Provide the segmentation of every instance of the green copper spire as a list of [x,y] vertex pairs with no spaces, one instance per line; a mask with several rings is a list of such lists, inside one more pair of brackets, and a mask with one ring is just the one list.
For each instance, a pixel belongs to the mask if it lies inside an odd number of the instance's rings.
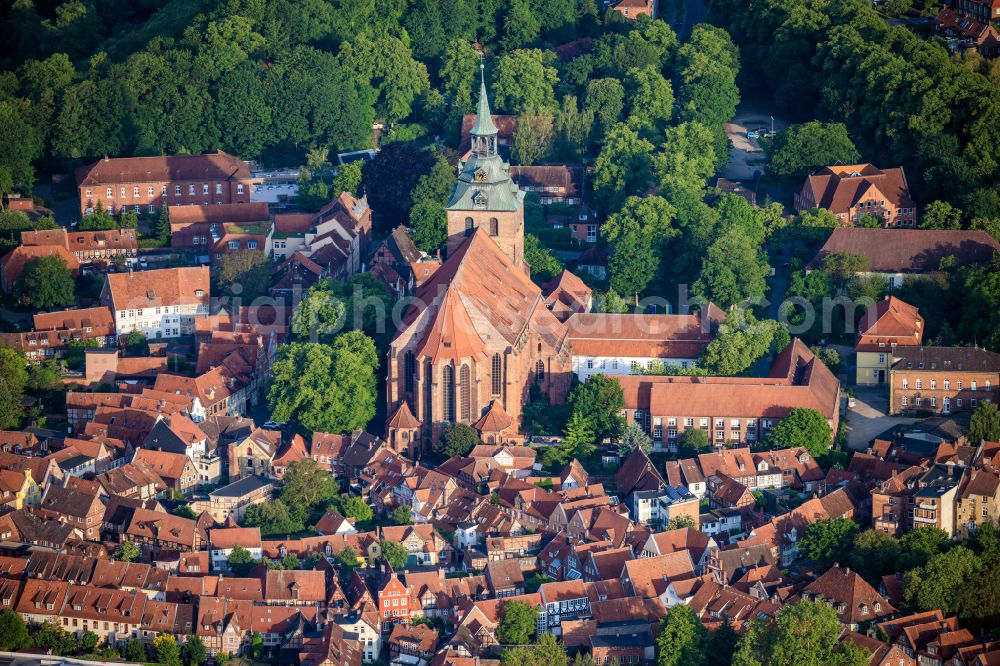
[[488,99],[487,89],[485,85],[484,70],[484,65],[481,59],[481,85],[476,122],[471,130],[471,135],[476,136],[490,136],[498,134],[498,130],[493,121]]

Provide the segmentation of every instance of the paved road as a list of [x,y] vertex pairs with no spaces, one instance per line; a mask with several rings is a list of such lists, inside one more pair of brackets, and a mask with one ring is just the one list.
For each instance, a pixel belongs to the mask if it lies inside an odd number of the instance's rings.
[[[694,26],[698,24],[707,22],[708,10],[706,3],[702,0],[684,0],[684,7],[685,13],[683,23],[678,31],[678,36],[681,41],[685,41],[689,38]],[[668,2],[672,0],[659,0],[662,2]]]
[[887,389],[883,387],[856,387],[855,406],[849,410],[847,426],[848,447],[855,450],[863,450],[867,448],[873,438],[898,424],[911,424],[920,420],[916,418],[891,416],[887,415],[888,405],[888,396]]

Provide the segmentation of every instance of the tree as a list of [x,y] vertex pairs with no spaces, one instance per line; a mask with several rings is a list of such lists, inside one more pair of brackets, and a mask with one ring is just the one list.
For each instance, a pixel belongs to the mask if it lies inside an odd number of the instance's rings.
[[505,50],[512,50],[527,47],[534,43],[539,37],[541,26],[535,12],[532,8],[529,0],[512,0],[509,4],[507,12],[503,20],[503,29],[501,33],[500,45]]
[[543,573],[537,571],[528,576],[525,582],[525,592],[528,594],[532,594],[538,591],[541,585],[555,581],[553,578]]
[[740,637],[733,627],[728,617],[724,617],[723,622],[711,635],[706,652],[706,666],[731,666],[735,649]]
[[629,309],[628,303],[615,291],[612,289],[605,292],[595,294],[594,303],[594,311],[608,313],[626,313]]
[[232,549],[227,559],[227,564],[237,577],[246,577],[249,573],[257,564],[257,562],[249,551],[242,546],[236,545]]
[[90,231],[111,230],[115,229],[117,225],[113,217],[104,209],[101,201],[98,201],[92,213],[84,217],[80,222],[79,227],[81,231]]
[[835,610],[825,601],[803,601],[786,605],[778,612],[775,628],[769,630],[762,620],[753,621],[748,630],[739,641],[733,657],[733,666],[864,666],[868,663],[868,654],[860,650],[849,641],[839,642],[842,629]]
[[140,550],[134,543],[126,541],[118,545],[113,555],[115,560],[123,562],[135,562],[140,556]]
[[667,523],[666,528],[667,530],[684,529],[688,529],[697,530],[697,526],[694,520],[690,516],[682,515],[671,519]]
[[678,456],[682,458],[691,457],[705,451],[710,448],[711,442],[707,431],[697,428],[690,427],[683,430],[678,447]]
[[329,471],[320,467],[315,461],[309,458],[291,462],[286,469],[283,480],[282,500],[288,505],[294,515],[301,516],[303,519],[319,507],[326,506],[337,494],[337,482]]
[[634,127],[644,128],[655,134],[660,134],[673,113],[674,98],[672,86],[663,76],[655,65],[646,65],[645,67],[629,69],[627,73],[625,83],[629,104],[629,123]]
[[904,577],[904,597],[908,605],[915,610],[920,611],[939,609],[948,616],[958,612],[961,591],[968,581],[972,580],[982,572],[983,564],[973,551],[963,546],[958,546],[945,552],[935,555],[928,560],[926,564],[906,573]]
[[533,234],[526,234],[524,238],[524,259],[531,269],[532,277],[541,282],[548,281],[563,271],[563,265],[561,259],[554,254],[547,248],[543,247],[537,236]]
[[375,371],[379,363],[374,341],[359,331],[349,331],[338,336],[331,345],[316,343],[287,343],[280,346],[273,366],[269,400],[274,419],[284,421],[296,417],[303,427],[313,431],[332,432],[346,432],[358,428],[364,428],[375,414],[376,392],[376,380]]
[[154,230],[157,239],[164,244],[168,243],[170,239],[170,234],[169,207],[164,205],[159,208],[159,212],[157,218]]
[[766,291],[766,278],[771,270],[764,255],[744,230],[734,227],[724,232],[708,249],[698,278],[693,287],[694,292],[723,307],[748,302],[757,302],[762,299]]
[[249,305],[258,298],[266,294],[270,284],[271,274],[271,263],[268,254],[262,251],[246,249],[225,253],[219,258],[214,275],[217,290],[231,298],[239,298],[242,304]]
[[386,31],[377,32],[362,32],[351,41],[351,48],[345,52],[346,66],[369,80],[375,93],[375,112],[391,124],[407,117],[417,96],[429,87],[428,74],[424,64],[414,59],[408,41],[393,35]]
[[587,147],[594,123],[594,116],[592,111],[585,109],[579,109],[576,95],[567,95],[563,98],[560,110],[555,119],[555,126],[557,138],[557,153],[569,159],[578,159]]
[[360,196],[361,192],[362,172],[362,167],[364,163],[362,160],[355,160],[339,166],[331,188],[334,194],[338,195],[343,192],[348,192],[355,196]]
[[75,637],[60,626],[52,622],[47,621],[39,627],[32,628],[31,637],[31,647],[51,650],[52,654],[59,656],[65,655],[76,651],[77,643]]
[[855,538],[850,554],[851,567],[857,571],[872,585],[877,585],[883,576],[894,572],[898,564],[901,548],[899,541],[893,536],[881,531],[869,529],[859,533]]
[[457,422],[449,425],[443,432],[434,449],[440,456],[447,457],[466,456],[479,442],[479,433],[468,424]]
[[29,376],[25,366],[26,362],[22,354],[8,347],[0,347],[0,429],[16,429],[22,416],[22,410],[21,401]]
[[[383,225],[385,232],[391,231],[391,227],[399,220],[408,219],[413,202],[411,195],[420,179],[432,169],[436,160],[435,155],[429,150],[408,142],[391,142],[380,150],[374,159],[366,163],[362,169],[362,183],[371,207],[380,214],[375,223]],[[386,220],[388,224],[379,220]]]
[[938,528],[926,527],[913,528],[899,539],[900,547],[902,551],[898,564],[897,571],[908,571],[923,566],[932,558],[946,549],[949,543],[949,536],[947,532]]
[[601,228],[601,234],[610,245],[611,253],[609,264],[611,288],[621,293],[632,293],[638,304],[638,295],[652,280],[658,271],[662,247],[665,242],[676,235],[677,231],[671,225],[676,211],[663,197],[655,196],[645,198],[633,196],[626,199],[621,209],[609,217]]
[[168,634],[161,634],[154,639],[153,646],[157,656],[157,661],[163,666],[181,666],[181,651],[173,636]]
[[142,332],[133,330],[124,335],[122,339],[122,343],[125,348],[126,353],[131,356],[149,356],[149,347],[147,338]]
[[585,383],[574,386],[569,395],[568,403],[573,415],[579,414],[588,421],[593,428],[598,441],[608,438],[618,438],[625,424],[620,414],[625,407],[623,390],[617,380],[601,374],[591,376]]
[[829,568],[836,563],[846,563],[855,538],[859,531],[858,525],[850,519],[842,518],[835,519],[821,519],[807,526],[803,536],[799,539],[798,546],[801,553],[810,560],[817,563],[819,569],[824,570]]
[[74,282],[70,271],[64,259],[56,254],[31,259],[25,265],[23,271],[16,282],[14,291],[21,302],[28,303],[33,307],[39,309],[46,309],[70,306],[75,303]]
[[81,651],[86,654],[91,654],[98,644],[99,638],[93,631],[86,631],[78,638],[78,646]]
[[534,645],[512,648],[504,651],[501,658],[502,666],[569,666],[569,659],[563,646],[553,634],[543,633],[538,637],[538,641]]
[[122,653],[122,658],[130,662],[136,662],[143,663],[147,662],[148,658],[145,647],[138,639],[130,639],[127,643],[125,648]]
[[35,179],[32,162],[42,155],[44,145],[43,135],[30,120],[32,106],[24,100],[14,99],[5,99],[0,102],[0,196],[22,189],[30,189]]
[[262,534],[267,536],[292,534],[304,530],[304,521],[298,512],[293,513],[284,501],[279,499],[267,503],[251,505],[248,509],[244,521],[244,525],[250,527],[259,527]]
[[698,666],[704,663],[704,648],[708,641],[708,633],[698,617],[689,606],[681,604],[672,607],[662,624],[657,639],[657,666]]
[[552,116],[542,115],[535,109],[529,108],[518,117],[516,128],[513,135],[512,158],[520,165],[532,165],[550,152],[554,135],[554,125]]
[[186,637],[183,649],[184,662],[186,666],[198,666],[207,661],[208,657],[205,647],[200,637],[196,634],[189,634]]
[[551,113],[557,110],[553,86],[558,82],[557,69],[546,64],[543,52],[538,49],[519,49],[503,55],[498,59],[493,87],[493,102],[497,109],[513,114],[523,114],[533,110],[537,113]]
[[757,320],[748,308],[735,308],[730,310],[725,321],[720,324],[716,335],[706,347],[699,361],[699,367],[714,375],[731,376],[742,374],[772,349],[776,333],[782,327],[774,320]]
[[922,212],[918,228],[925,229],[948,230],[954,230],[961,229],[961,225],[962,211],[954,207],[946,201],[937,200],[930,203],[925,206]]
[[602,149],[594,163],[594,178],[593,183],[595,195],[603,211],[616,211],[621,208],[627,197],[645,194],[650,184],[652,173],[651,155],[653,151],[653,144],[640,137],[636,131],[623,124],[617,124],[608,131]]
[[29,379],[27,386],[30,390],[41,392],[55,390],[63,386],[61,379],[61,373],[59,364],[53,360],[49,360],[31,365],[28,369]]
[[339,551],[334,555],[334,559],[337,566],[343,574],[342,579],[349,578],[351,574],[359,565],[359,558],[355,549],[350,547],[345,547]]
[[807,408],[795,408],[773,428],[767,439],[767,445],[771,448],[786,448],[802,446],[815,458],[823,456],[831,445],[833,434],[831,427],[824,416],[815,409]]
[[617,446],[618,455],[623,459],[627,457],[635,448],[640,448],[643,452],[648,454],[653,448],[653,441],[646,433],[642,426],[634,422],[627,425],[624,430]]
[[409,219],[413,242],[418,249],[431,255],[443,248],[447,241],[448,234],[447,211],[441,203],[428,200],[423,200],[415,203],[411,209]]
[[497,634],[500,643],[508,645],[528,643],[535,631],[536,621],[539,611],[525,602],[517,601],[508,601],[502,605],[500,611],[501,619]]
[[604,137],[611,128],[620,121],[625,106],[625,88],[617,78],[603,78],[601,79],[593,79],[588,82],[584,109],[593,115],[597,125],[598,137]]
[[22,648],[30,645],[30,638],[27,629],[26,623],[20,615],[12,609],[8,608],[0,612],[0,650],[9,651],[16,651]]
[[348,495],[342,495],[336,502],[340,512],[345,518],[353,518],[359,523],[364,523],[373,519],[373,510],[362,498]]
[[969,440],[976,445],[982,441],[1000,441],[1000,410],[996,404],[991,402],[983,402],[974,410],[970,420],[969,429]]
[[402,545],[396,542],[388,541],[381,541],[380,544],[382,558],[395,570],[401,569],[406,565],[409,555],[407,549]]
[[587,458],[595,449],[596,431],[590,419],[581,412],[574,411],[566,425],[559,458],[560,464],[571,458]]
[[391,511],[391,518],[394,524],[401,525],[412,524],[412,511],[410,507],[405,505],[400,505]]
[[800,125],[792,125],[777,134],[770,150],[770,158],[767,169],[770,174],[778,178],[793,181],[799,181],[816,169],[838,163],[855,164],[860,158],[860,154],[849,137],[845,125],[838,123],[823,123],[816,120]]

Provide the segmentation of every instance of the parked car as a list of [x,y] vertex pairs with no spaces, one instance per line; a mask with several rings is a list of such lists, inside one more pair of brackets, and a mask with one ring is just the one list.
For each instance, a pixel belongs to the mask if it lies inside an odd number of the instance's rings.
[[266,421],[262,426],[263,429],[270,430],[280,430],[284,425],[284,423],[280,423],[273,421]]
[[759,137],[759,132],[756,130],[747,130],[746,134],[746,138],[749,139],[758,139]]

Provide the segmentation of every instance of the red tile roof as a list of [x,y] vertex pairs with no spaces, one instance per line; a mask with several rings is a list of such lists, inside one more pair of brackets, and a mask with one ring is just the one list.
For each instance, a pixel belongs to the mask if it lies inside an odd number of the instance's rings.
[[830,236],[806,267],[808,271],[821,268],[823,259],[829,254],[840,252],[859,255],[868,259],[870,271],[878,273],[920,273],[938,270],[942,258],[954,256],[959,266],[989,262],[1000,248],[1000,243],[986,232],[978,231],[858,228],[837,227],[833,230]]
[[917,308],[893,296],[889,296],[869,307],[860,321],[856,351],[875,351],[884,350],[893,344],[902,345],[921,345],[923,329],[922,321]]
[[202,181],[213,180],[249,179],[250,175],[248,163],[224,152],[218,152],[199,155],[185,155],[120,158],[105,158],[87,166],[79,167],[75,173],[78,186],[88,186],[121,183],[196,180]]

